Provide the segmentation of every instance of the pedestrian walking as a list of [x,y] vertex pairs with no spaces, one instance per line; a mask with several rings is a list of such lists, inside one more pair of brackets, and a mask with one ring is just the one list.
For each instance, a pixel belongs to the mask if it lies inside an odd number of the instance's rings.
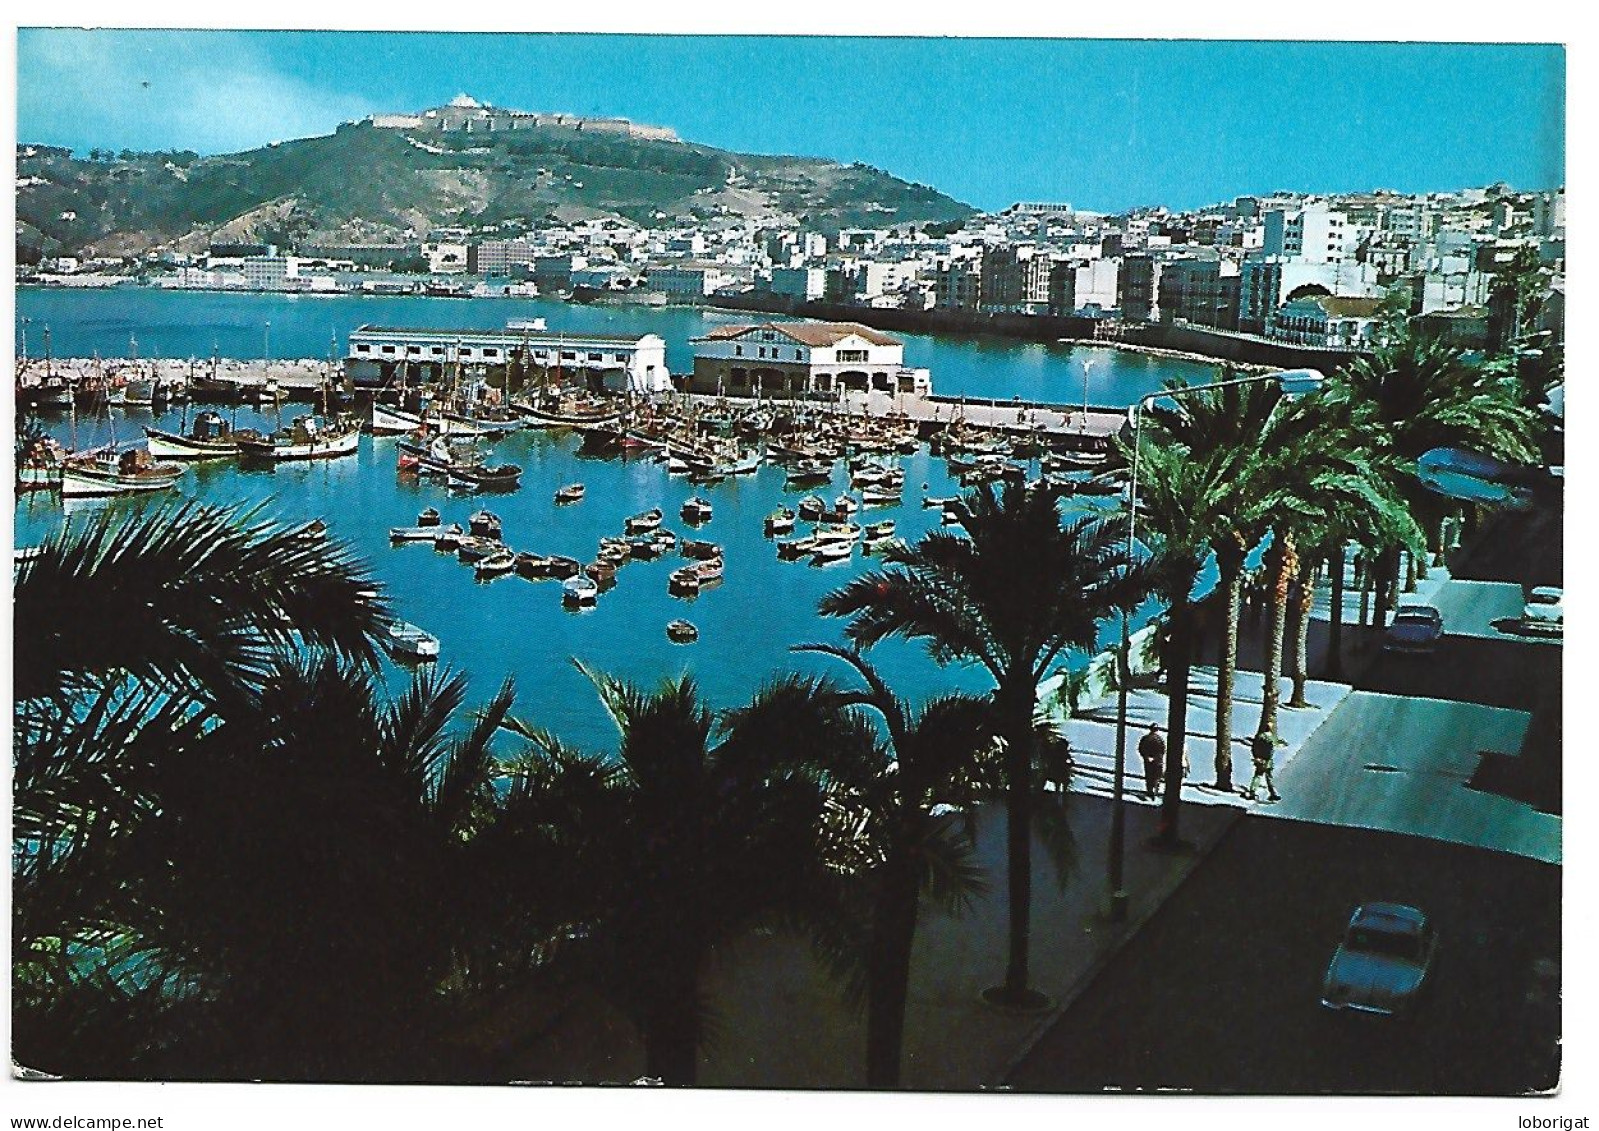
[[1243,796],[1250,800],[1259,800],[1259,789],[1263,784],[1267,791],[1267,801],[1274,802],[1281,800],[1273,782],[1273,762],[1275,755],[1276,738],[1274,734],[1264,733],[1256,735],[1252,742],[1253,774],[1251,781]]
[[1138,752],[1143,763],[1146,786],[1145,795],[1146,799],[1153,799],[1158,794],[1166,756],[1166,744],[1158,726],[1152,723],[1147,732],[1139,741]]

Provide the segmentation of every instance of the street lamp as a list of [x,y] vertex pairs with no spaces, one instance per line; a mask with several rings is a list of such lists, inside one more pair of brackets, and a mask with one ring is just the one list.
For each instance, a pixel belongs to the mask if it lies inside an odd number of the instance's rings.
[[[1112,808],[1107,865],[1107,918],[1113,921],[1125,920],[1128,898],[1124,883],[1125,816],[1124,807],[1126,748],[1128,721],[1128,685],[1130,681],[1130,610],[1124,606],[1121,612],[1117,681],[1118,695]],[[1133,431],[1133,453],[1129,491],[1129,515],[1125,557],[1126,568],[1130,568],[1134,552],[1138,498],[1138,477],[1143,410],[1159,399],[1179,399],[1197,393],[1235,386],[1276,381],[1285,395],[1295,395],[1312,391],[1324,382],[1323,374],[1313,368],[1277,371],[1143,395],[1128,411]]]

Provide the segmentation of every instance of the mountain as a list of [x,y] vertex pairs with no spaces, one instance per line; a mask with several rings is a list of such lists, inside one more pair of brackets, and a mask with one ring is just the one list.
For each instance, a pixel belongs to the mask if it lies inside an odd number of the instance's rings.
[[190,152],[74,155],[58,147],[18,146],[17,230],[19,263],[57,254],[135,254],[163,246],[198,251],[211,242],[262,242],[283,245],[415,242],[438,226],[513,231],[550,223],[609,217],[654,227],[704,222],[721,217],[786,217],[812,231],[960,220],[974,210],[928,186],[907,182],[873,167],[812,158],[740,154],[678,140],[668,129],[487,109],[469,112],[516,126],[487,132],[440,128],[438,111],[349,122],[330,135],[293,140],[238,154],[202,157]]

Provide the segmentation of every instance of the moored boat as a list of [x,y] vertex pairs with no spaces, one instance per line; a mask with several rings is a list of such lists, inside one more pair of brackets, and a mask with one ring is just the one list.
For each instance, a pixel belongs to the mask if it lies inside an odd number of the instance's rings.
[[98,497],[169,490],[183,472],[179,465],[154,463],[146,450],[134,449],[122,453],[108,452],[91,456],[70,458],[63,463],[60,491],[63,497]]
[[593,606],[597,601],[599,588],[595,580],[582,572],[565,579],[562,588],[562,599],[564,604],[574,607]]
[[666,632],[669,640],[675,643],[691,643],[697,640],[699,635],[697,627],[685,620],[674,620],[666,625]]
[[360,431],[359,424],[353,420],[341,419],[327,422],[308,414],[298,418],[287,428],[270,436],[235,433],[241,455],[278,461],[332,458],[354,453],[359,445]]
[[721,547],[715,543],[685,539],[681,542],[680,551],[685,557],[701,560],[707,560],[721,557],[723,552]]
[[437,527],[441,521],[441,514],[436,508],[429,506],[419,513],[417,519],[417,525],[421,527]]
[[670,593],[680,596],[692,596],[697,594],[701,586],[701,580],[698,572],[691,564],[675,570],[670,574],[668,588]]
[[894,537],[896,524],[894,520],[890,519],[867,524],[862,528],[862,540],[869,543],[884,541]]
[[230,457],[239,454],[240,448],[227,423],[219,413],[207,411],[197,415],[188,434],[184,435],[146,426],[144,430],[150,455],[157,459],[197,460]]
[[516,556],[514,552],[502,547],[476,563],[475,572],[477,579],[486,579],[501,576],[509,573],[515,568]]
[[811,495],[801,499],[798,505],[798,517],[803,520],[810,521],[816,521],[827,509],[827,502],[819,496]]
[[555,503],[560,504],[565,504],[577,502],[585,496],[585,487],[581,482],[560,487],[555,493]]
[[765,517],[764,524],[764,531],[767,537],[790,532],[794,529],[796,518],[795,512],[791,508],[783,507]]
[[551,559],[546,556],[524,551],[514,554],[513,570],[520,576],[530,579],[543,579],[551,577]]
[[475,536],[499,541],[502,539],[503,527],[502,520],[495,513],[485,510],[480,510],[469,517],[468,528],[470,533]]
[[461,539],[466,537],[466,533],[458,523],[453,523],[446,527],[437,529],[433,538],[434,549],[441,551],[454,553],[458,549]]
[[663,513],[659,507],[628,517],[624,524],[626,531],[631,534],[651,532],[659,528],[663,519]]
[[440,529],[436,526],[412,526],[410,527],[392,527],[389,531],[389,536],[391,543],[434,541],[438,535]]
[[698,496],[686,500],[681,509],[681,516],[685,521],[696,524],[707,522],[712,518],[713,512],[712,504],[707,500]]
[[559,579],[569,579],[579,574],[582,568],[582,564],[574,558],[558,555],[552,555],[547,559],[549,576]]
[[817,543],[812,553],[812,562],[816,564],[835,562],[849,558],[853,552],[854,546],[853,540],[822,540]]
[[469,534],[459,540],[456,551],[459,560],[463,562],[477,562],[487,558],[503,549],[502,544],[496,540]]
[[392,651],[409,658],[421,660],[431,660],[439,657],[440,645],[438,638],[415,625],[404,622],[396,622],[389,627],[387,640]]
[[814,534],[804,536],[778,540],[776,544],[779,558],[786,560],[794,560],[810,555],[821,542]]

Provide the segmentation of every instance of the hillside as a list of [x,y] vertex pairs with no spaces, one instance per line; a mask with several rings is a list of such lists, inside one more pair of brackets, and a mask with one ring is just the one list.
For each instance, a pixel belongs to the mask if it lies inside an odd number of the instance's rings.
[[514,134],[420,134],[361,122],[344,125],[332,135],[288,141],[248,152],[212,157],[169,153],[74,156],[61,149],[18,147],[17,236],[20,262],[58,254],[132,254],[167,245],[196,251],[209,242],[342,243],[415,241],[436,227],[515,229],[603,216],[656,227],[728,217],[786,217],[814,231],[960,219],[973,209],[929,187],[904,181],[875,168],[810,158],[745,155],[685,142],[549,128],[518,129]]

